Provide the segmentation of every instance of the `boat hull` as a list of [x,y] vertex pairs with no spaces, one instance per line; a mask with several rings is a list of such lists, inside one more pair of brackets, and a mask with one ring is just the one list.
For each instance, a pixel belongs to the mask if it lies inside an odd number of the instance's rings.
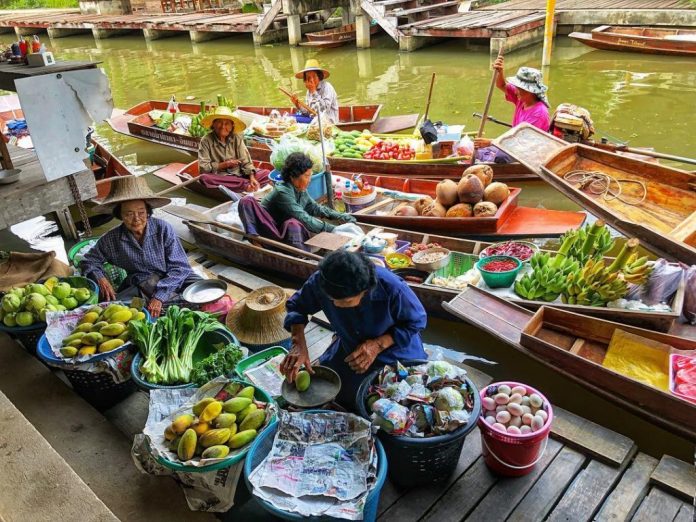
[[[696,56],[696,31],[675,29],[635,27],[624,27],[602,26],[589,33],[573,32],[569,37],[596,49],[616,51],[679,56]],[[677,39],[683,34],[683,40]]]

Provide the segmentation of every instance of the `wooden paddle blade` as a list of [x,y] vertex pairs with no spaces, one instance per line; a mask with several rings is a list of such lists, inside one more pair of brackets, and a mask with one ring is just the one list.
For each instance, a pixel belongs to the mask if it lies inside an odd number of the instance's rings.
[[174,205],[166,205],[162,210],[183,220],[206,224],[216,224],[216,222],[211,218],[202,213],[187,207]]

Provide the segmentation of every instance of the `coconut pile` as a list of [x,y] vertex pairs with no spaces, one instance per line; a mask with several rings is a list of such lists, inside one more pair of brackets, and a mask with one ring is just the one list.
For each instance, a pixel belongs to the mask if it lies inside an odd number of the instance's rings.
[[499,206],[510,196],[510,190],[506,184],[498,182],[493,182],[493,169],[488,165],[474,165],[465,170],[462,177],[458,183],[451,180],[442,180],[436,187],[436,200],[426,196],[414,202],[402,203],[393,210],[391,214],[395,216],[415,217],[417,216],[447,218],[451,217],[458,218],[495,216]]

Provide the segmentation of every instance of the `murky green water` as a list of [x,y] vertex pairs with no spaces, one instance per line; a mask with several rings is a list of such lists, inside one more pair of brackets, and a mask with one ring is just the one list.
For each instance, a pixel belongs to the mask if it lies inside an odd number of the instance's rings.
[[[414,53],[400,53],[387,37],[378,38],[373,49],[357,51],[348,47],[317,52],[283,45],[254,47],[248,35],[193,45],[187,35],[148,43],[141,36],[133,36],[95,42],[91,37],[72,37],[51,42],[58,58],[99,60],[110,79],[116,108],[128,108],[146,99],[166,99],[174,93],[180,101],[189,96],[212,101],[219,92],[239,104],[254,105],[286,104],[286,98],[276,89],[279,85],[301,91],[301,82],[292,78],[292,72],[301,68],[307,58],[316,56],[331,72],[331,79],[342,104],[383,103],[383,115],[423,111],[431,73],[438,74],[431,109],[431,119],[466,124],[468,130],[478,129],[478,121],[471,116],[474,111],[481,111],[491,75],[487,50],[468,51],[457,43],[447,43]],[[570,101],[591,110],[598,133],[629,141],[631,146],[653,147],[662,152],[696,157],[696,62],[689,59],[594,51],[561,37],[554,53],[553,64],[547,77],[552,105]],[[693,455],[693,447],[603,401],[466,324],[433,320],[426,336],[427,340],[501,362],[495,367],[482,367],[497,378],[525,379],[547,392],[556,403],[638,440],[642,449],[657,455],[667,451],[689,461]],[[190,157],[173,150],[116,134],[103,124],[98,131],[112,151],[141,173],[173,161],[187,162]],[[524,204],[559,209],[575,208],[569,201],[549,187],[537,182],[525,185]],[[542,49],[536,47],[510,55],[506,60],[507,74],[513,74],[520,65],[538,66]],[[504,101],[500,92],[496,92],[490,114],[502,120],[511,121],[513,107]],[[495,136],[505,129],[489,122],[486,135]],[[182,193],[191,200],[191,193]]]

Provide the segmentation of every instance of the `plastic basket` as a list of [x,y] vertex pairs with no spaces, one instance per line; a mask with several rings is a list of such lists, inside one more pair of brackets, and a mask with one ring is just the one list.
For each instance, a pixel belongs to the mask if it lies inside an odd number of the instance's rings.
[[476,262],[478,261],[478,257],[474,255],[451,251],[450,260],[449,264],[431,273],[425,281],[426,284],[440,288],[442,287],[432,284],[432,280],[436,277],[457,277],[464,274],[474,267]]
[[[322,172],[313,174],[311,178],[310,183],[307,189],[307,193],[315,200],[319,200],[327,195],[327,191],[326,190],[325,175],[323,171]],[[280,171],[274,168],[269,175],[269,179],[274,183],[282,182],[282,177]]]
[[[241,452],[237,453],[211,465],[200,467],[185,465],[178,462],[171,461],[163,457],[156,457],[157,462],[171,470],[182,472],[202,473],[227,468],[246,458],[248,452],[253,445],[252,444],[243,448]],[[231,378],[231,382],[238,382],[246,386],[254,386],[255,390],[255,399],[259,401],[265,402],[277,408],[277,405],[271,396],[267,394],[264,390],[244,380]],[[259,438],[276,424],[276,414],[273,413],[267,424],[259,434]]]
[[[375,439],[375,446],[377,453],[377,474],[375,483],[367,496],[363,511],[363,521],[371,522],[376,520],[381,491],[386,480],[388,461],[384,448],[379,439]],[[244,472],[245,480],[250,491],[253,491],[253,487],[249,481],[249,476],[261,463],[272,449],[274,438],[279,425],[275,423],[266,430],[253,442],[244,466]],[[305,517],[296,513],[281,511],[265,500],[255,497],[256,501],[267,511],[275,516],[285,520],[307,520],[317,522],[340,520],[330,517]],[[327,410],[309,410],[305,413],[321,413]]]
[[255,344],[243,343],[243,346],[247,348],[250,352],[255,353],[259,353],[267,349],[278,346],[288,350],[291,348],[292,340],[290,336],[286,337],[288,338],[269,343],[257,345]]
[[544,395],[531,386],[515,382],[506,381],[492,384],[480,391],[480,399],[484,398],[489,387],[505,384],[511,387],[522,386],[526,388],[529,393],[536,393],[543,399],[548,417],[547,422],[541,430],[532,433],[519,435],[500,432],[487,423],[479,414],[478,423],[480,429],[482,444],[482,454],[487,465],[492,471],[505,476],[522,476],[531,472],[542,457],[545,451],[553,419],[553,410],[550,403]]
[[235,372],[241,379],[246,379],[245,372],[249,370],[257,367],[265,363],[271,359],[279,355],[287,355],[288,351],[287,349],[281,346],[274,346],[253,354],[240,361],[237,365]]
[[94,407],[99,410],[105,410],[117,404],[137,390],[137,387],[132,379],[128,379],[120,383],[116,383],[110,375],[104,372],[98,373],[76,370],[63,370],[66,376],[75,391]]
[[[205,333],[199,342],[193,355],[193,360],[194,364],[203,359],[215,351],[213,345],[221,343],[226,344],[233,343],[239,345],[239,343],[235,336],[225,328],[214,331]],[[131,375],[134,381],[139,388],[145,391],[149,391],[155,389],[173,389],[196,388],[195,384],[191,383],[176,385],[160,385],[147,382],[142,376],[140,372],[140,367],[144,359],[141,352],[138,351],[134,357],[131,366]]]
[[[82,258],[94,245],[98,241],[99,237],[91,237],[83,240],[74,245],[68,252],[68,258],[70,262],[74,267],[78,268]],[[123,269],[110,264],[111,263],[105,263],[103,267],[104,273],[111,283],[114,288],[118,288],[127,277],[127,272]],[[81,250],[89,245],[89,247],[84,253],[80,253]]]
[[[475,427],[481,411],[481,402],[479,392],[472,381],[466,377],[466,382],[473,395],[474,405],[467,424],[448,434],[424,438],[417,438],[391,435],[381,430],[376,433],[382,442],[390,463],[389,474],[392,481],[405,488],[421,486],[445,481],[455,469],[466,437]],[[370,385],[375,381],[381,369],[374,371],[364,379],[357,393],[357,404],[360,416],[370,419],[371,417],[366,407],[366,402]],[[400,362],[405,366],[421,365],[426,361]]]

